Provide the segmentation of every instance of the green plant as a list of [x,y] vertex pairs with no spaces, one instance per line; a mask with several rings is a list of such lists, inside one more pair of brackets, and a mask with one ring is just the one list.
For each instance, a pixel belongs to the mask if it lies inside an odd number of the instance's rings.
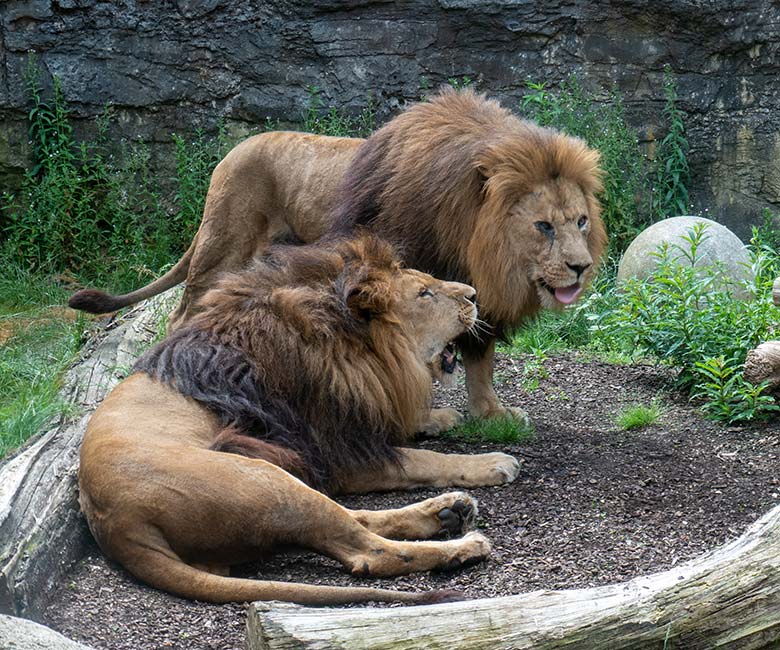
[[457,90],[461,90],[475,85],[475,81],[470,77],[466,75],[459,77],[450,77],[447,81],[449,85],[453,88]]
[[307,87],[308,103],[303,119],[302,130],[317,134],[335,136],[366,137],[372,133],[375,128],[375,110],[373,96],[369,94],[366,107],[356,116],[352,116],[334,107],[325,108],[320,95],[320,89],[313,85]]
[[176,148],[176,165],[178,190],[174,197],[178,210],[175,218],[177,222],[174,231],[178,240],[173,244],[178,248],[186,248],[194,237],[201,222],[212,170],[221,161],[228,147],[224,123],[219,123],[217,137],[207,137],[202,129],[197,129],[194,138],[189,142],[177,134],[172,135]]
[[539,387],[540,380],[548,378],[549,374],[544,366],[544,362],[547,358],[545,353],[539,349],[533,349],[531,355],[525,359],[523,367],[523,376],[522,383],[523,387],[526,392],[531,392]]
[[4,235],[0,250],[0,260],[23,266],[42,275],[66,271],[70,276],[111,289],[123,290],[159,273],[178,258],[191,240],[199,224],[211,171],[222,156],[227,145],[224,130],[220,128],[216,137],[208,137],[200,130],[191,141],[174,134],[177,175],[174,182],[177,189],[171,210],[163,199],[159,177],[152,173],[148,149],[140,143],[123,144],[119,153],[108,149],[108,134],[113,114],[107,109],[95,122],[97,137],[91,142],[75,142],[69,113],[58,77],[54,77],[52,96],[46,100],[37,67],[31,58],[27,73],[27,84],[33,106],[30,112],[30,135],[35,155],[35,165],[25,177],[22,189],[15,197],[5,193],[0,204],[0,228]]
[[17,267],[10,267],[0,282],[0,458],[20,445],[49,421],[70,411],[70,407],[58,393],[61,373],[73,359],[82,342],[86,321],[82,317],[73,321],[63,320],[56,306],[64,302],[66,293],[54,283],[42,280]]
[[661,415],[663,410],[659,402],[655,400],[648,405],[644,404],[634,404],[620,410],[615,416],[615,423],[623,430],[633,430],[646,427],[657,422]]
[[510,416],[500,416],[491,418],[479,418],[471,419],[445,433],[448,437],[460,438],[472,440],[481,440],[499,443],[518,443],[530,440],[533,436],[533,429],[524,425],[516,419]]
[[703,410],[715,419],[731,423],[760,419],[764,419],[772,413],[780,411],[780,407],[771,395],[765,394],[768,387],[767,382],[757,385],[753,385],[745,380],[742,373],[743,365],[737,358],[725,359],[721,354],[720,356],[696,362],[695,366],[699,379],[691,397],[703,399]]
[[664,77],[664,87],[666,102],[663,113],[668,127],[668,132],[656,150],[655,161],[655,184],[652,196],[652,212],[654,220],[658,220],[673,216],[689,214],[689,198],[688,187],[690,183],[690,173],[687,158],[689,147],[686,135],[682,112],[678,106],[677,86],[670,67],[666,66]]

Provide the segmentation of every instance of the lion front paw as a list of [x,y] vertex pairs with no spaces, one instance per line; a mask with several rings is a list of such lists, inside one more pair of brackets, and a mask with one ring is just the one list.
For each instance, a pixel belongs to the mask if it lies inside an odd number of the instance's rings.
[[516,407],[504,407],[503,410],[505,416],[510,416],[518,422],[522,427],[530,429],[532,426],[532,422],[528,413],[523,409]]
[[480,533],[474,532],[470,532],[460,539],[453,542],[454,550],[451,557],[444,568],[449,569],[453,569],[477,563],[487,558],[490,554],[492,546],[488,538]]
[[521,408],[515,407],[506,407],[499,405],[488,408],[473,408],[469,410],[472,417],[485,419],[502,418],[511,418],[515,420],[520,427],[527,429],[532,429],[532,422],[527,412]]
[[478,455],[483,468],[481,486],[492,486],[501,485],[513,482],[519,474],[520,468],[520,463],[515,457],[501,452],[495,452],[491,453]]
[[450,429],[462,423],[463,417],[455,408],[437,408],[431,410],[426,421],[421,425],[419,430],[428,435],[434,435]]

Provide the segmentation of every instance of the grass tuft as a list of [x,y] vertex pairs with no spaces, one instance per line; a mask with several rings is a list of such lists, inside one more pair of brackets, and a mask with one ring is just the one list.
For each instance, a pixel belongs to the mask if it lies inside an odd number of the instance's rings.
[[480,440],[498,443],[519,443],[526,442],[532,439],[534,435],[533,428],[524,424],[511,416],[498,416],[490,418],[477,418],[471,419],[445,433],[449,437],[472,440]]
[[650,405],[638,404],[631,405],[618,412],[615,417],[615,422],[621,429],[626,431],[640,429],[656,423],[663,412],[663,409],[657,401],[653,401]]

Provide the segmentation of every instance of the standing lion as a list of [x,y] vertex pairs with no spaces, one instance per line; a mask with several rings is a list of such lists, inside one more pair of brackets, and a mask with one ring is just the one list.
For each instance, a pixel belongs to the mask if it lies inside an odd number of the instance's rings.
[[[467,335],[460,339],[472,416],[490,416],[510,413],[525,418],[521,410],[504,408],[491,386],[495,342],[544,308],[558,309],[575,301],[592,278],[607,241],[596,194],[601,190],[599,155],[582,141],[517,118],[497,103],[468,90],[444,90],[428,102],[413,105],[365,140],[276,131],[255,136],[236,146],[215,169],[207,196],[203,221],[187,253],[168,273],[142,289],[118,297],[87,289],[72,296],[70,306],[97,313],[112,311],[158,293],[186,279],[186,290],[168,326],[175,329],[199,310],[198,300],[222,272],[241,268],[276,241],[311,241],[364,224],[402,249],[405,264],[444,279],[468,283],[477,288],[477,300],[489,330],[479,336]],[[438,413],[438,429],[454,425],[458,414],[449,410]]]

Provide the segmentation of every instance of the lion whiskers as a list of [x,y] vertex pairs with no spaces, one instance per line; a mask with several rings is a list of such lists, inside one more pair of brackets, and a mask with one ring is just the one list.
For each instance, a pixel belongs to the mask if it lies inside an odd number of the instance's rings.
[[485,321],[478,318],[475,318],[471,326],[467,330],[468,333],[482,343],[482,335],[491,336],[493,332],[493,327]]

